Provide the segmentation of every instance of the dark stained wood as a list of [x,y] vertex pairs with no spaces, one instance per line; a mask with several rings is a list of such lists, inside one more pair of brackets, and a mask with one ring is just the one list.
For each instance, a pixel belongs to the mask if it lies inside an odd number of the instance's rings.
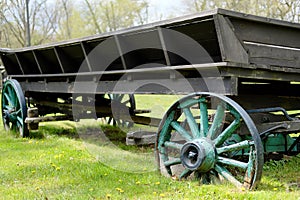
[[[98,35],[50,44],[13,50],[0,49],[0,55],[10,78],[18,79],[26,93],[37,92],[68,94],[77,93],[74,89],[75,82],[83,83],[82,87],[79,92],[100,94],[109,93],[176,93],[185,94],[193,92],[208,91],[232,96],[247,95],[268,95],[273,97],[284,96],[298,97],[298,85],[288,85],[293,81],[300,81],[300,25],[292,23],[225,10],[215,10],[150,24]],[[241,83],[244,81],[257,82],[267,81],[270,85],[246,85]],[[201,47],[203,51],[200,56],[197,48],[193,48],[192,42]],[[184,40],[178,40],[176,33],[190,39]],[[96,90],[91,86],[96,83],[100,85]],[[287,105],[290,109],[293,105]],[[254,101],[259,105],[259,101]]]
[[290,96],[286,96],[266,95],[260,95],[250,94],[248,95],[229,96],[233,99],[233,100],[237,102],[246,110],[251,109],[267,108],[274,107],[281,107],[287,110],[300,110],[300,100],[299,95],[295,97]]
[[216,15],[215,18],[215,24],[218,35],[218,38],[223,61],[235,62],[240,63],[248,63],[248,55],[241,42],[236,36],[233,29],[232,25],[228,18],[221,15]]

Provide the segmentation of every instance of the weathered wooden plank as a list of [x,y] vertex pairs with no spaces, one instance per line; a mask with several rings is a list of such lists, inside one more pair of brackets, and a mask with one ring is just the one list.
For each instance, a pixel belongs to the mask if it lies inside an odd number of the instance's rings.
[[271,81],[263,80],[255,82],[255,80],[251,79],[240,79],[238,87],[239,93],[241,95],[252,95],[250,94],[257,95],[263,95],[292,96],[299,96],[300,86],[300,84],[295,83],[291,83],[288,81]]
[[[241,78],[245,78],[257,80],[276,81],[293,81],[300,82],[300,79],[299,72],[295,67],[295,71],[292,67],[291,69],[287,68],[277,67],[270,66],[268,67],[253,67],[255,68],[248,67],[250,68],[244,67],[224,67],[220,68],[220,73],[222,77],[230,76]],[[256,65],[252,65],[252,67],[254,66]]]
[[280,46],[268,45],[256,43],[248,42],[249,43],[245,43],[245,48],[248,50],[250,63],[254,63],[261,64],[279,66],[285,66],[282,68],[292,67],[296,68],[300,68],[300,49],[290,48]]
[[72,120],[72,117],[64,115],[59,115],[57,116],[51,116],[35,117],[28,117],[25,119],[25,123],[32,124],[38,123],[41,122],[58,121],[71,120]]
[[276,25],[266,22],[262,21],[255,21],[247,20],[247,16],[244,19],[231,17],[230,20],[233,25],[236,34],[240,40],[244,41],[255,42],[265,44],[271,44],[281,46],[291,47],[296,48],[300,48],[299,28],[296,28],[292,26],[288,26]]
[[62,70],[55,54],[54,49],[41,49],[37,50],[34,50],[35,52],[36,57],[39,62],[39,64],[43,73],[43,75],[46,74],[55,74],[62,73]]
[[299,95],[294,97],[290,96],[265,95],[261,94],[261,95],[251,93],[247,95],[246,95],[230,96],[230,98],[237,102],[245,109],[270,108],[268,107],[282,107],[286,109],[287,110],[299,110],[300,108],[300,100]]
[[75,82],[44,82],[40,81],[32,82],[20,82],[21,85],[24,91],[34,92],[67,93],[99,94],[108,93],[126,94],[131,93],[149,94],[153,93],[160,94],[187,94],[195,92],[213,92],[226,95],[237,95],[237,80],[229,78],[224,79],[220,77],[205,79],[199,78],[182,78],[174,80],[166,79],[167,78],[161,79],[133,80],[105,81],[96,82],[92,81],[84,81],[73,83]]
[[2,56],[1,59],[3,63],[4,66],[10,66],[5,68],[5,69],[8,75],[9,74],[19,75],[23,74],[21,70],[19,65],[18,64],[17,60],[15,56],[15,54],[9,54],[6,56]]
[[232,27],[231,28],[232,25],[228,19],[228,18],[221,15],[214,15],[216,30],[218,34],[218,38],[223,61],[235,62],[242,63],[248,63],[248,55],[241,42],[236,36]]

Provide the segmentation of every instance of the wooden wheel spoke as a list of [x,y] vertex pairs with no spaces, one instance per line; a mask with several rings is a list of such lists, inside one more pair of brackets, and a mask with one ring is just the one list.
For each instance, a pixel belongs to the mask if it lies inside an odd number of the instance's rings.
[[169,134],[170,130],[169,126],[170,126],[174,118],[175,112],[176,111],[171,111],[169,115],[166,117],[165,124],[162,128],[160,132],[160,136],[158,141],[158,145],[157,145],[159,150],[160,150],[165,142],[165,141],[169,141],[170,137],[168,134]]
[[176,143],[174,142],[168,142],[167,140],[164,144],[165,147],[168,147],[180,150],[182,148],[183,144]]
[[16,131],[17,127],[17,125],[13,123],[11,123],[10,130],[15,131]]
[[230,182],[236,186],[240,188],[243,186],[241,182],[240,182],[225,168],[219,165],[216,165],[215,168],[216,171],[228,181]]
[[10,115],[17,116],[19,116],[20,112],[21,114],[21,109],[18,109],[18,110],[10,113]]
[[20,108],[14,113],[17,115],[18,115],[22,112],[21,108]]
[[3,116],[7,115],[5,114],[9,112],[10,108],[9,106],[3,106],[2,111],[2,116],[3,120],[5,117]]
[[17,116],[17,124],[21,125],[22,127],[23,125],[23,119],[21,117]]
[[9,85],[7,88],[8,94],[11,98],[14,94],[13,93],[15,92],[13,92],[11,87]]
[[5,124],[9,123],[9,119],[5,118],[2,118],[2,119],[4,123]]
[[220,103],[217,107],[217,108],[214,118],[213,122],[208,132],[207,136],[208,138],[212,138],[212,139],[216,137],[218,131],[223,124],[223,122],[225,114],[225,107],[224,103]]
[[165,147],[160,147],[159,152],[161,153],[161,157],[164,162],[168,160],[168,158]]
[[209,173],[199,174],[201,173],[197,174],[198,179],[202,178],[201,179],[201,183],[204,184],[210,184],[211,183],[210,174]]
[[5,112],[6,111],[10,111],[15,108],[11,107],[13,106],[8,105],[4,105]]
[[119,96],[120,103],[121,101],[124,97],[126,95],[122,94]]
[[192,133],[193,138],[199,138],[200,136],[199,126],[197,124],[190,109],[191,108],[183,108],[183,111],[185,115],[190,128]]
[[16,107],[18,104],[18,98],[16,93],[13,88],[9,87],[8,86],[8,90],[9,96],[11,100],[13,106]]
[[184,138],[188,141],[192,140],[193,139],[191,135],[178,123],[178,122],[175,121],[171,122],[171,126]]
[[231,136],[234,131],[238,128],[240,124],[240,120],[239,119],[235,119],[219,136],[214,140],[215,146],[217,147],[222,144],[223,144],[223,142]]
[[122,104],[126,105],[126,104],[130,103],[130,99],[127,100],[122,103]]
[[188,169],[186,169],[180,174],[179,179],[181,179],[186,178],[193,173],[193,171]]
[[176,159],[169,160],[164,162],[164,164],[167,168],[168,167],[175,165],[181,164],[181,159],[179,158],[174,158]]
[[180,109],[184,108],[188,108],[198,103],[199,101],[199,99],[197,99],[191,98],[193,99],[189,99],[183,102],[180,102],[180,104],[178,108],[182,108]]
[[252,184],[253,176],[255,171],[254,167],[254,163],[256,158],[254,154],[253,148],[251,145],[249,155],[248,166],[246,170],[246,173],[244,179],[244,185],[248,188],[250,188]]
[[116,99],[115,98],[115,94],[108,94],[109,98],[112,100]]
[[230,145],[218,148],[216,148],[217,154],[221,154],[225,152],[240,151],[238,150],[246,149],[255,144],[254,143],[253,141],[246,140],[241,142],[240,142]]
[[248,165],[248,163],[243,162],[236,160],[232,159],[219,156],[217,159],[217,162],[220,163],[231,166],[240,168],[245,169],[247,169]]
[[111,123],[113,118],[111,117],[110,116],[107,123],[110,124]]
[[[106,94],[105,98],[106,97],[110,98],[111,104],[114,104],[122,106],[122,108],[127,109],[128,109],[128,113],[130,114],[134,113],[135,108],[136,110],[135,104],[135,100],[133,95],[129,94]],[[129,128],[133,126],[134,124],[133,122],[122,119],[122,116],[112,116],[108,117],[107,115],[106,120],[108,125],[109,124],[115,126],[119,125],[120,126]]]
[[199,103],[200,111],[200,135],[201,137],[205,137],[207,134],[209,126],[208,121],[208,113],[207,104],[205,102],[201,102]]
[[119,94],[121,95],[116,94],[115,99],[116,101],[121,102],[124,96],[124,94]]
[[5,93],[4,92],[4,96],[10,106],[14,106],[14,105],[9,96],[9,94]]

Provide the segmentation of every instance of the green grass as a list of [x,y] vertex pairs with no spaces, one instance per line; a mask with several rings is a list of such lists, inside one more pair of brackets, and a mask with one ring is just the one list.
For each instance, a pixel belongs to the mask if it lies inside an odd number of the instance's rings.
[[182,97],[183,96],[177,95],[156,95],[152,94],[150,95],[135,95],[137,109],[150,109],[151,111],[151,113],[145,114],[143,115],[157,118],[162,118],[164,114],[170,106]]
[[[125,133],[113,127],[105,126],[100,127],[105,133],[106,137],[114,142],[110,143],[106,141],[93,139],[93,133],[97,133],[99,122],[90,124],[84,121],[84,126],[76,128],[75,123],[71,122],[54,122],[42,124],[39,130],[31,132],[31,138],[17,138],[11,133],[4,131],[0,125],[0,199],[130,199],[231,199],[291,199],[300,200],[300,155],[292,157],[279,161],[271,161],[264,165],[264,174],[261,182],[255,191],[246,191],[238,189],[228,183],[216,185],[201,185],[196,181],[179,181],[164,177],[154,170],[155,166],[153,147],[129,147],[124,145]],[[170,106],[172,98],[155,96],[160,106]],[[87,133],[88,138],[83,142],[77,131]],[[145,103],[150,103],[154,101],[143,96]],[[159,117],[159,112],[151,114]]]
[[[119,199],[158,199],[162,198],[169,199],[300,199],[300,174],[299,170],[300,162],[300,155],[284,161],[272,161],[264,166],[264,175],[261,183],[256,191],[242,191],[229,184],[215,185],[201,185],[196,181],[178,181],[163,177],[156,171],[149,172],[131,173],[113,169],[99,161],[89,152],[89,148],[82,141],[69,136],[61,134],[68,130],[72,133],[75,128],[69,125],[64,127],[51,125],[42,127],[41,133],[44,137],[32,138],[15,138],[12,134],[5,132],[1,129],[0,144],[1,162],[0,169],[0,189],[1,199]],[[102,155],[117,157],[111,152],[115,150],[108,148],[102,152]],[[138,159],[135,165],[141,165]]]

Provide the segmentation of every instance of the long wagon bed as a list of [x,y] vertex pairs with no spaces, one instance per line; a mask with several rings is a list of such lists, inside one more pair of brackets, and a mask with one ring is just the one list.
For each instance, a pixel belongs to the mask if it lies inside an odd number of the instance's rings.
[[[86,118],[106,118],[109,122],[115,119],[114,124],[130,126],[134,123],[158,126],[156,148],[157,159],[161,172],[180,179],[186,178],[193,174],[203,182],[208,182],[220,176],[237,186],[254,189],[261,177],[264,157],[272,156],[294,155],[300,153],[300,122],[299,118],[300,102],[300,24],[261,17],[221,9],[217,9],[196,14],[113,32],[51,44],[15,49],[0,49],[0,56],[8,75],[2,93],[2,119],[7,130],[19,130],[21,136],[28,136],[27,124],[30,129],[36,129],[40,121],[67,120],[78,120]],[[148,110],[137,110],[133,94],[189,94],[172,105],[161,120],[140,116]],[[59,112],[63,115],[47,115]]]
[[[292,81],[296,82],[300,80],[298,75],[300,71],[300,40],[299,36],[300,28],[298,24],[244,14],[221,9],[215,10],[151,24],[103,34],[51,44],[12,50],[1,50],[1,58],[9,76],[19,81],[24,89],[30,91],[72,93],[72,84],[76,77],[88,77],[87,80],[98,79],[105,81],[105,87],[97,88],[97,93],[105,93],[109,92],[130,93],[126,88],[132,89],[131,85],[143,83],[138,79],[159,79],[163,81],[177,78],[172,76],[174,70],[184,75],[177,80],[178,86],[174,92],[189,93],[195,91],[206,91],[208,87],[203,87],[203,84],[199,84],[199,75],[195,71],[203,70],[206,76],[211,76],[204,70],[212,68],[219,70],[219,74],[210,75],[222,77],[225,85],[224,95],[237,95],[242,92],[241,82],[265,82],[269,83],[276,81],[286,84]],[[187,36],[204,49],[199,58],[194,52],[193,45],[183,44],[190,41],[180,34]],[[134,92],[139,93],[169,93],[161,88],[149,87]],[[125,87],[120,91],[112,89],[121,76],[123,78]],[[190,92],[179,86],[183,83],[181,79],[188,79],[193,87]],[[189,55],[180,50],[188,50]],[[216,87],[214,92],[220,93]],[[83,92],[89,93],[91,91],[85,90]],[[55,87],[58,83],[61,87]],[[174,43],[179,43],[177,47]]]

